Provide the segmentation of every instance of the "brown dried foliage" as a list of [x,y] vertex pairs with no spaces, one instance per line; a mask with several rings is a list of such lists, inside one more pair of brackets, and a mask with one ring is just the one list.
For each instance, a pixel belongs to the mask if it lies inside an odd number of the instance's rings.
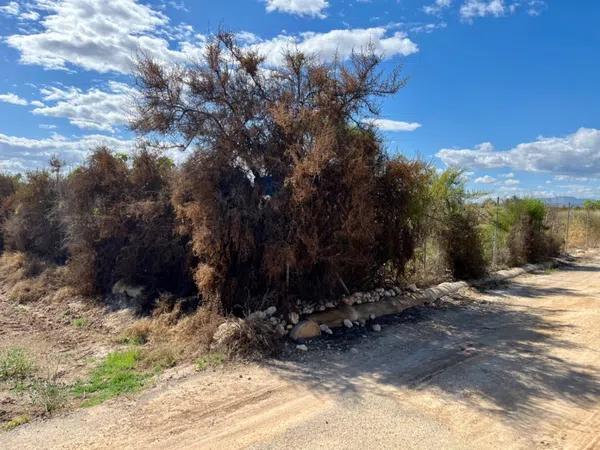
[[391,261],[400,268],[412,255],[418,222],[409,219],[419,183],[424,180],[425,167],[400,160],[388,161],[374,129],[361,121],[364,116],[378,113],[376,98],[395,93],[405,83],[395,73],[384,79],[378,71],[379,58],[371,53],[353,55],[349,64],[323,64],[301,53],[288,53],[283,66],[265,68],[262,56],[238,46],[232,34],[220,33],[210,42],[202,61],[186,66],[165,67],[148,58],[141,58],[137,72],[141,95],[133,128],[142,134],[159,133],[180,139],[183,148],[194,145],[194,152],[181,170],[172,198],[184,232],[190,235],[197,262],[194,279],[205,300],[218,311],[231,311],[236,304],[252,311],[268,297],[283,310],[290,309],[293,301],[326,298],[373,281],[381,266]]
[[170,161],[144,149],[135,155],[130,168],[124,159],[114,155],[107,148],[100,148],[93,152],[86,163],[71,174],[67,183],[64,220],[67,225],[67,245],[70,256],[69,267],[73,279],[85,292],[107,292],[117,280],[146,286],[150,291],[165,290],[182,293],[190,288],[186,242],[175,230],[175,215],[169,200],[169,185],[172,169]]

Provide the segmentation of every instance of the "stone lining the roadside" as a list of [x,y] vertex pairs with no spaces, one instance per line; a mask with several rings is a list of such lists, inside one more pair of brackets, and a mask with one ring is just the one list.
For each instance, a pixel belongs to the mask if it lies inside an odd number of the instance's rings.
[[[343,326],[349,322],[357,322],[361,323],[386,315],[397,314],[407,309],[433,302],[444,296],[456,293],[461,290],[473,286],[478,287],[514,278],[524,274],[553,267],[564,261],[556,259],[549,262],[538,264],[528,264],[521,267],[497,271],[485,278],[468,283],[464,281],[452,282],[445,282],[418,292],[387,297],[377,302],[356,304],[344,304],[339,307],[320,312],[310,314],[293,328],[290,336],[297,340],[303,340],[313,338],[318,336],[317,330],[323,325],[329,329]],[[313,322],[318,326],[307,326],[307,322]]]

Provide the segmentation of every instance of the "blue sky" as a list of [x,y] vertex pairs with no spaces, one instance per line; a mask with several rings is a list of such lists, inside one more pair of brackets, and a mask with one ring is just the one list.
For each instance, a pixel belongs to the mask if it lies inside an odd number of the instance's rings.
[[15,172],[44,166],[53,152],[72,165],[83,159],[91,147],[104,143],[122,152],[134,147],[134,136],[125,128],[133,94],[130,62],[138,49],[165,61],[181,62],[201,53],[206,36],[220,27],[239,32],[245,46],[254,46],[266,55],[269,64],[277,64],[282,51],[293,44],[326,60],[336,52],[343,57],[371,42],[384,57],[385,70],[401,63],[409,83],[400,93],[384,102],[379,123],[389,151],[423,158],[441,168],[455,164],[465,169],[470,188],[496,195],[515,195],[600,197],[600,2],[589,0],[573,2],[554,0],[243,0],[219,1],[193,0],[157,1],[120,0],[0,0],[0,170]]

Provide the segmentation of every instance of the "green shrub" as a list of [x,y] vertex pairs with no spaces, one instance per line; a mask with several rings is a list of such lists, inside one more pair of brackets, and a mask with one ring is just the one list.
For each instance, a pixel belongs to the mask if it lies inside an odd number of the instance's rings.
[[11,381],[22,380],[32,375],[35,370],[35,364],[29,356],[23,349],[17,348],[10,348],[0,352],[0,381]]

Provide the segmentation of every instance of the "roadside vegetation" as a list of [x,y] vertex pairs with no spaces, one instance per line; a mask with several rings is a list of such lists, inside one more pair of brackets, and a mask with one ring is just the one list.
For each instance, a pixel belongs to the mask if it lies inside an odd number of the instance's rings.
[[[201,64],[165,66],[145,57],[138,60],[137,79],[140,95],[132,127],[141,137],[178,142],[190,156],[178,167],[160,149],[146,141],[133,155],[118,154],[105,147],[93,149],[85,163],[67,173],[58,159],[53,157],[50,168],[17,176],[0,174],[0,281],[8,300],[19,305],[68,303],[75,297],[111,311],[132,308],[140,318],[113,338],[115,349],[76,381],[62,382],[56,374],[45,374],[22,348],[5,349],[0,356],[0,381],[12,391],[30,397],[34,412],[4,418],[3,429],[13,428],[40,414],[49,414],[69,405],[92,406],[118,395],[135,393],[149,384],[155,375],[186,359],[202,370],[220,366],[227,358],[272,353],[282,339],[276,323],[261,319],[239,322],[215,350],[213,337],[226,317],[243,317],[270,307],[284,315],[298,312],[309,302],[322,306],[352,292],[384,286],[482,277],[490,268],[540,261],[558,253],[563,243],[549,222],[550,213],[543,201],[511,198],[498,205],[466,191],[463,173],[454,167],[439,173],[427,163],[388,153],[371,119],[378,115],[378,100],[397,92],[406,83],[397,71],[384,77],[379,69],[380,57],[370,52],[354,54],[349,62],[324,63],[301,53],[288,53],[281,68],[267,67],[262,56],[238,46],[234,36],[223,32],[211,39]],[[79,313],[64,319],[75,334],[96,328],[95,320]]]

